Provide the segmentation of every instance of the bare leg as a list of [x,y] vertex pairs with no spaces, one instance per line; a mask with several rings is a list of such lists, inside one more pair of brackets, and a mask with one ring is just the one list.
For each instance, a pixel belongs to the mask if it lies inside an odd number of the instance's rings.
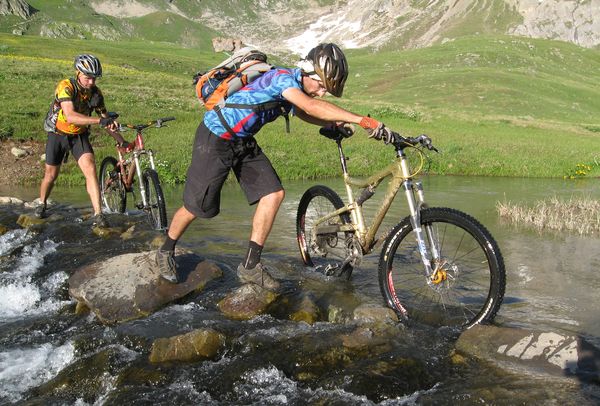
[[59,165],[55,166],[46,164],[45,167],[45,173],[41,183],[40,190],[40,203],[45,204],[53,188],[55,180],[56,180],[59,174],[61,166]]
[[275,192],[261,198],[258,204],[254,215],[250,240],[262,246],[264,246],[271,229],[280,206],[285,196],[284,190]]
[[96,172],[95,159],[94,155],[91,153],[84,153],[77,162],[86,180],[86,188],[92,204],[95,215],[101,213],[100,192],[99,185]]
[[172,220],[167,233],[168,237],[174,240],[178,240],[183,234],[191,223],[196,217],[193,213],[189,212],[186,208],[182,206],[175,214]]

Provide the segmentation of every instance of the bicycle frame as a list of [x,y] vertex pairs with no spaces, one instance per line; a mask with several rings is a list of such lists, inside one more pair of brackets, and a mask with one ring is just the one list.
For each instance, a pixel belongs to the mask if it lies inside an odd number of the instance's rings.
[[137,131],[134,143],[134,148],[131,154],[133,156],[125,158],[128,153],[124,154],[121,149],[117,148],[118,158],[118,165],[123,169],[128,165],[134,165],[129,171],[121,171],[122,179],[127,191],[131,191],[132,187],[134,175],[137,174],[138,179],[140,180],[139,185],[142,202],[144,207],[148,206],[145,186],[142,181],[141,157],[145,155],[148,157],[151,169],[156,170],[153,152],[151,149],[144,149],[144,142],[142,134],[142,130],[138,128]]
[[[401,187],[403,188],[406,196],[411,221],[423,263],[428,276],[434,275],[430,259],[435,260],[440,257],[438,248],[433,237],[433,230],[425,226],[425,234],[421,226],[420,210],[426,207],[422,184],[420,180],[414,181],[403,146],[396,146],[396,161],[377,173],[365,179],[354,178],[349,175],[340,139],[336,139],[344,180],[348,203],[343,207],[317,220],[313,229],[313,240],[316,240],[317,234],[324,234],[334,232],[352,231],[356,234],[364,255],[372,252],[378,240],[375,236],[392,203]],[[362,204],[373,195],[374,191],[384,179],[391,176],[382,205],[377,212],[370,226],[366,224],[363,213]],[[339,225],[329,225],[324,222],[348,212],[351,217],[351,223]],[[354,198],[353,188],[364,188],[367,193],[358,199]],[[428,246],[432,250],[431,255],[428,250]],[[430,244],[425,243],[428,239]]]

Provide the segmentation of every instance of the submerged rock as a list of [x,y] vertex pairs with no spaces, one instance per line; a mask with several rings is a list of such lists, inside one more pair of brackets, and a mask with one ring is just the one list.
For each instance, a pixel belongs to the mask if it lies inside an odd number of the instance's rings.
[[237,320],[248,320],[260,314],[265,313],[269,305],[276,300],[279,295],[273,292],[255,284],[250,283],[242,286],[228,295],[218,303],[219,309],[229,318]]
[[225,345],[225,336],[217,331],[210,329],[198,329],[185,334],[167,338],[160,338],[154,341],[149,358],[150,362],[156,363],[170,361],[183,361],[187,362],[214,359]]
[[362,304],[355,308],[353,315],[354,320],[359,322],[368,323],[392,323],[394,324],[398,322],[398,318],[396,313],[390,308],[379,305],[369,304]]
[[295,311],[290,315],[290,319],[294,321],[303,321],[309,324],[313,324],[319,320],[321,316],[321,311],[315,302],[313,298],[309,295],[304,295],[302,299],[298,305]]
[[17,222],[21,227],[25,228],[29,228],[38,225],[43,224],[47,221],[44,219],[40,219],[32,215],[26,214],[21,214],[18,219]]
[[154,262],[154,250],[149,252],[125,254],[107,260],[83,267],[75,272],[69,279],[69,292],[72,297],[86,306],[96,314],[102,322],[106,324],[122,322],[147,316],[167,304],[192,292],[202,290],[208,282],[223,276],[222,270],[212,263],[204,260],[194,254],[182,254],[178,252],[176,259],[179,275],[182,282],[175,284],[170,283],[160,278]]
[[551,375],[556,377],[565,376],[576,376],[580,379],[584,378],[595,381],[600,380],[600,350],[578,336],[561,333],[533,331],[477,325],[463,333],[459,339],[456,346],[457,350],[473,356],[487,360],[500,366],[512,370],[525,370],[529,374]]

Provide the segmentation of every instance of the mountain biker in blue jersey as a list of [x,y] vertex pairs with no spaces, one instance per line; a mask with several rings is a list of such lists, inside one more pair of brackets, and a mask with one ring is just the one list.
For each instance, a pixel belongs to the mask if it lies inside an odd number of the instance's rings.
[[[360,124],[372,138],[390,140],[391,131],[375,119],[353,113],[316,97],[323,97],[326,92],[341,98],[348,73],[348,67],[344,52],[334,44],[319,44],[308,53],[307,57],[299,62],[298,67],[292,69],[276,67],[230,96],[225,105],[206,112],[196,132],[191,164],[188,170],[184,193],[183,205],[174,215],[164,243],[156,253],[156,264],[162,277],[171,282],[178,282],[174,254],[175,244],[196,217],[213,218],[220,212],[220,191],[231,169],[234,173],[250,204],[257,204],[255,212],[246,256],[236,269],[241,282],[255,283],[271,290],[277,289],[280,285],[264,268],[260,261],[261,253],[285,194],[279,177],[254,137],[264,125],[290,113],[309,123],[321,126],[345,125],[352,132],[350,124]],[[262,104],[262,109],[251,108]]]

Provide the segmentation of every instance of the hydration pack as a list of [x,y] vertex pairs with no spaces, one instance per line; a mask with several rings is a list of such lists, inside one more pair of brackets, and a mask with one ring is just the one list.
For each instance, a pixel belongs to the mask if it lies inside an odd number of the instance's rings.
[[[59,101],[55,98],[52,103],[51,103],[43,124],[44,130],[47,132],[56,132],[56,124],[59,112],[61,107]],[[75,78],[68,78],[74,90],[73,91],[72,100],[76,100],[78,92],[78,89]]]
[[272,69],[273,65],[267,63],[267,55],[251,47],[246,47],[234,52],[232,56],[213,68],[205,72],[200,72],[195,75],[193,82],[199,102],[208,110],[214,110],[224,126],[232,136],[236,135],[226,122],[220,110],[225,107],[245,109],[250,109],[256,112],[268,110],[279,107],[284,111],[283,115],[286,120],[286,127],[289,133],[289,118],[283,107],[281,102],[274,101],[254,105],[246,104],[227,104],[226,99],[231,95]]

